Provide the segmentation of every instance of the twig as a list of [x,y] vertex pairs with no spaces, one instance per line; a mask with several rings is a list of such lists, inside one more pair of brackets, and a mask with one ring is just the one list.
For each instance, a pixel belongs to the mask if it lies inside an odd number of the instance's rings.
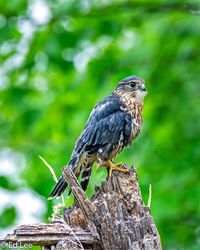
[[152,186],[150,183],[149,188],[149,192],[148,203],[147,207],[148,206],[150,209],[152,197]]
[[[53,168],[51,167],[49,163],[47,163],[47,162],[43,157],[39,156],[39,157],[43,162],[45,165],[50,171],[55,182],[57,183],[58,181],[58,179],[55,173]],[[65,206],[64,197],[65,196],[61,195],[61,201],[62,199],[63,208]]]
[[65,219],[58,217],[60,218],[56,220],[61,222],[62,222],[62,223],[66,229],[69,229],[70,231],[77,241],[78,242],[74,242],[73,240],[69,240],[68,238],[68,241],[71,241],[71,242],[76,244],[77,245],[83,250],[84,250],[83,246],[79,239],[72,229],[64,220]]

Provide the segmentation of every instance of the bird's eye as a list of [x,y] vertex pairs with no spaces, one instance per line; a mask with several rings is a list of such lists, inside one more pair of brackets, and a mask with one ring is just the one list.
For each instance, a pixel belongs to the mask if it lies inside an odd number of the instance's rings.
[[131,84],[130,82],[130,85],[133,89],[136,85],[136,82],[132,82]]

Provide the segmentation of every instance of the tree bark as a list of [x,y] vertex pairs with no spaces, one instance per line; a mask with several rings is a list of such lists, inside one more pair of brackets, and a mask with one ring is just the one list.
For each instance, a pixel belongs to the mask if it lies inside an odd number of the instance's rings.
[[[162,250],[159,234],[149,210],[143,203],[135,169],[133,168],[126,174],[114,171],[111,177],[107,181],[103,182],[100,188],[96,189],[94,197],[89,200],[77,180],[74,174],[68,167],[63,168],[63,175],[70,187],[75,197],[75,206],[71,209],[64,209],[63,218],[57,218],[50,224],[27,225],[21,226],[15,230],[14,234],[8,236],[3,240],[6,242],[28,242],[37,245],[44,246],[43,249],[76,249],[115,250]],[[122,168],[127,168],[124,164]]]

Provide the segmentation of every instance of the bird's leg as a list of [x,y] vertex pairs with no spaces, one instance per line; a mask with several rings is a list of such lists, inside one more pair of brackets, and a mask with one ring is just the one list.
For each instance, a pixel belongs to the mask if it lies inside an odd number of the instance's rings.
[[109,168],[109,177],[111,177],[113,169],[114,170],[125,173],[129,172],[128,171],[128,169],[124,169],[117,166],[119,166],[123,164],[121,163],[113,163],[112,161],[108,160],[104,165]]

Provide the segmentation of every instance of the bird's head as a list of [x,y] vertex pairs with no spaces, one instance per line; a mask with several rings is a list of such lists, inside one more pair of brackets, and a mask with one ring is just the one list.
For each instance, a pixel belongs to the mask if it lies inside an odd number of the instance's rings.
[[142,101],[144,97],[147,93],[146,86],[145,87],[145,82],[142,78],[135,76],[130,76],[121,80],[116,88],[115,92],[116,92],[123,95],[127,95],[131,97],[133,97],[137,99],[142,99]]

